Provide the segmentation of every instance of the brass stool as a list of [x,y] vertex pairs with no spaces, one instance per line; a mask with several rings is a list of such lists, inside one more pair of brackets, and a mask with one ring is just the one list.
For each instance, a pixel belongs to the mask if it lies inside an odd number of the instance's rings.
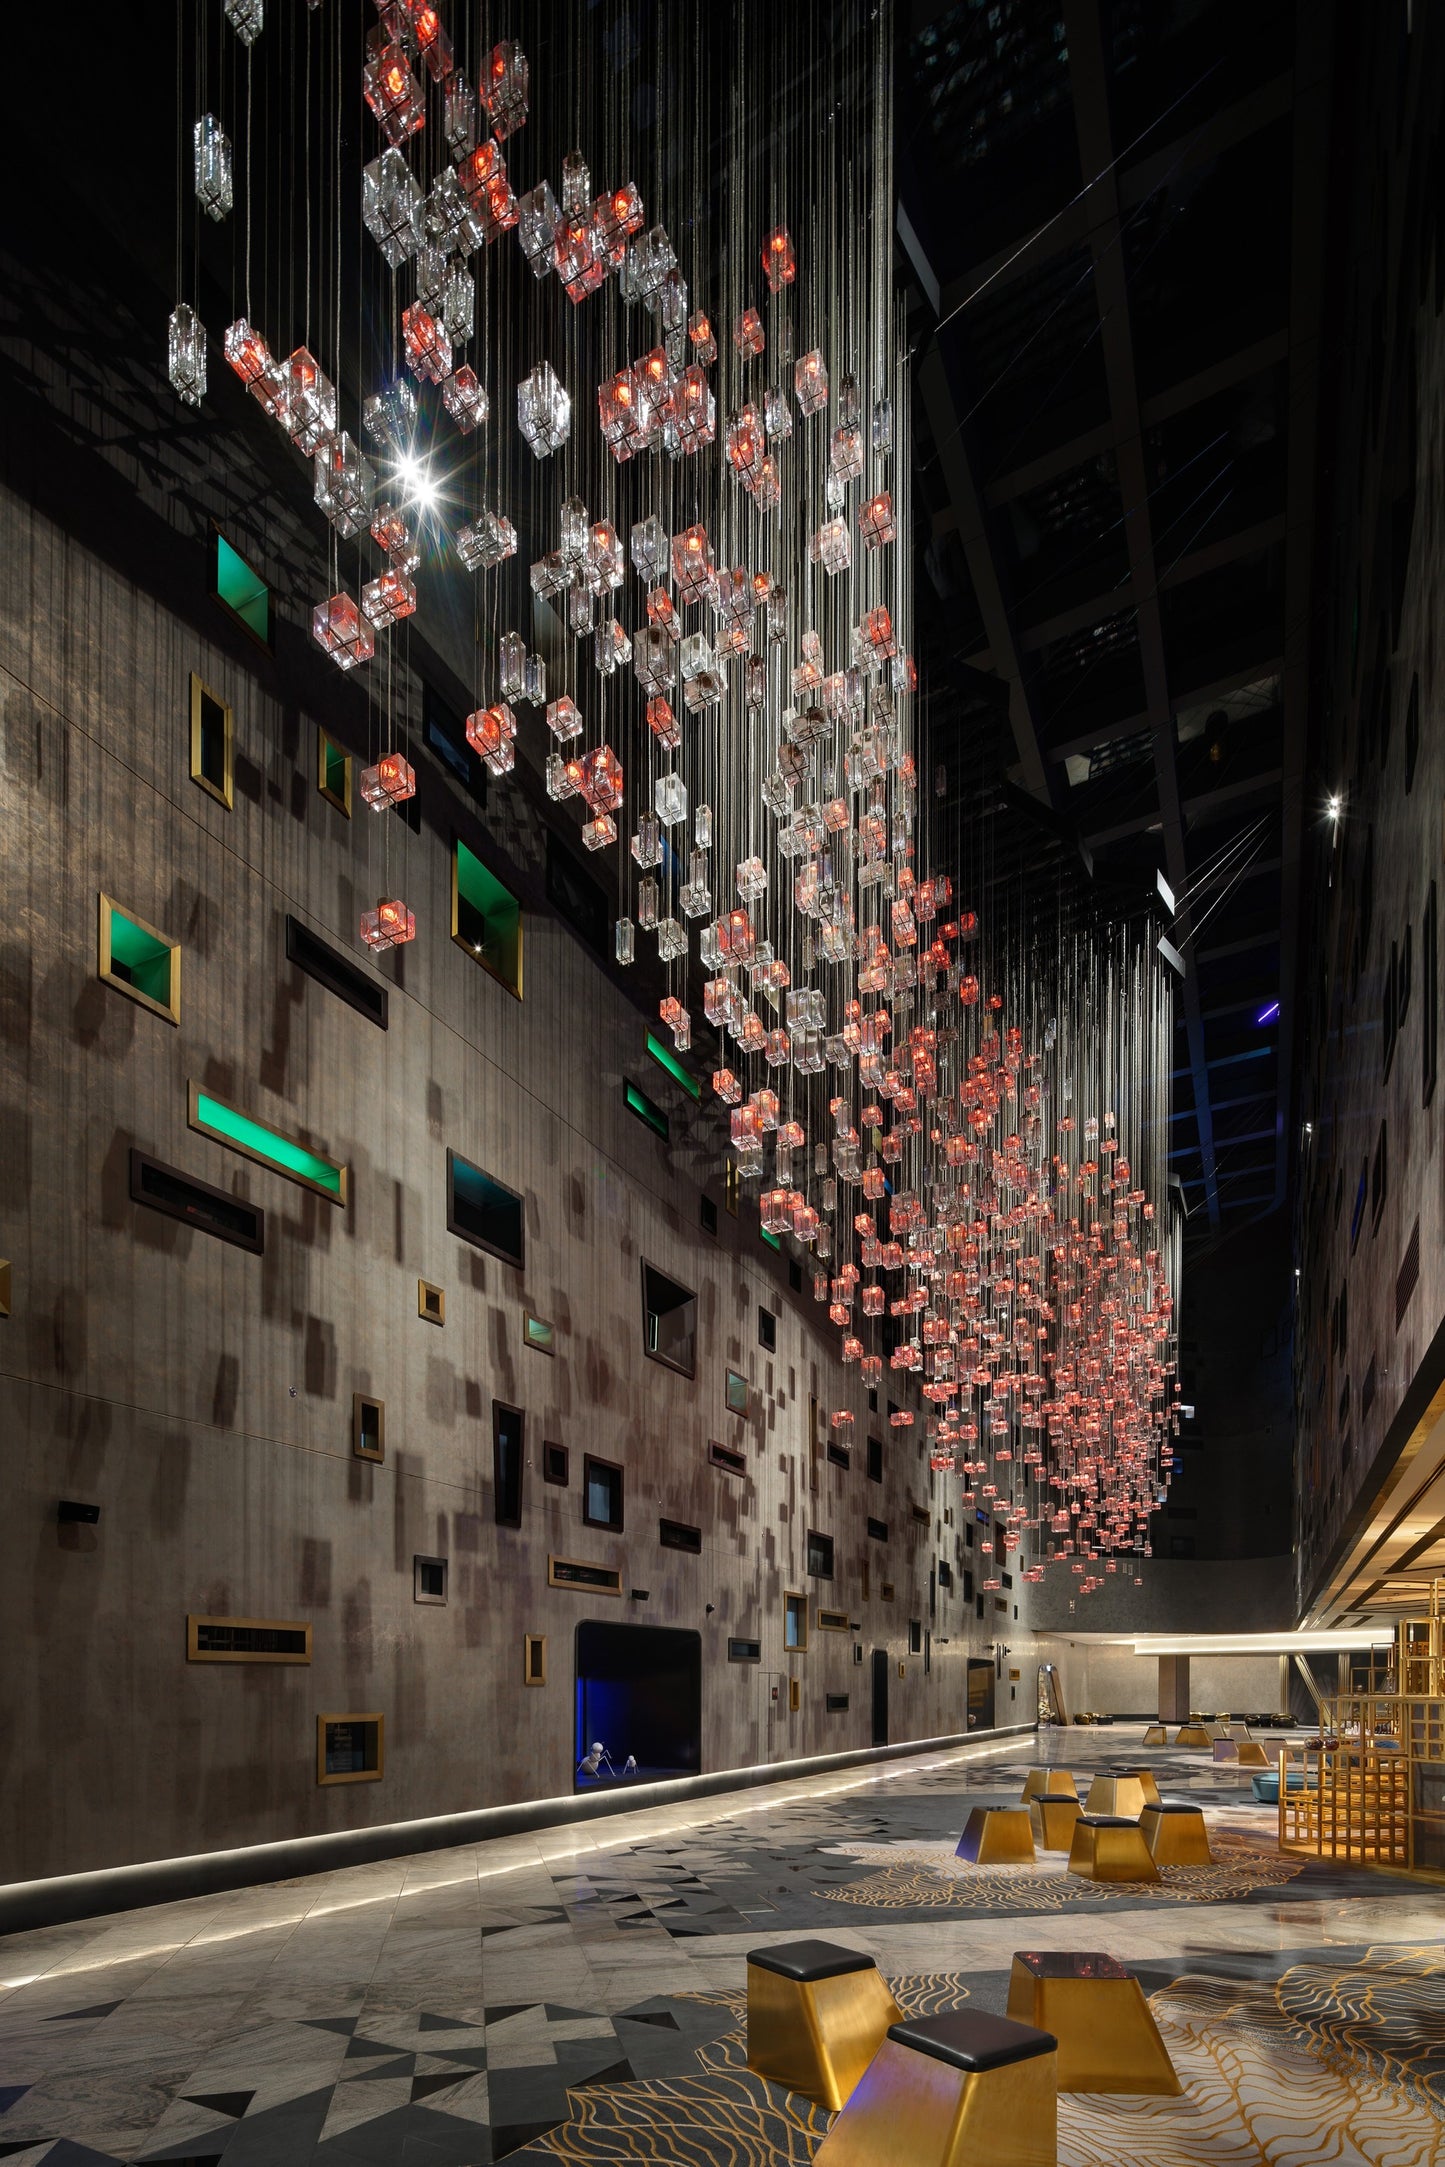
[[1139,1768],[1126,1771],[1127,1775],[1137,1781],[1142,1788],[1144,1805],[1157,1804],[1160,1796],[1156,1779],[1152,1770]]
[[1269,1768],[1275,1765],[1264,1746],[1251,1737],[1247,1737],[1238,1743],[1238,1762],[1242,1767],[1259,1768]]
[[1237,1765],[1240,1760],[1240,1746],[1231,1738],[1216,1738],[1211,1741],[1212,1756],[1214,1763],[1220,1765]]
[[1213,1861],[1202,1809],[1186,1801],[1165,1798],[1156,1805],[1146,1806],[1141,1817],[1141,1830],[1156,1865],[1211,1865]]
[[1083,1815],[1076,1822],[1068,1863],[1068,1872],[1093,1881],[1114,1882],[1159,1881],[1158,1869],[1138,1822],[1120,1817]]
[[1030,1811],[1023,1807],[985,1809],[977,1806],[971,1812],[957,1848],[956,1856],[976,1865],[1032,1863],[1035,1857]]
[[835,2113],[842,2108],[901,2013],[871,1956],[815,1938],[768,1949],[756,1949],[747,1955],[747,2063],[753,2071]]
[[1168,1736],[1167,1727],[1162,1723],[1155,1723],[1146,1728],[1142,1742],[1145,1746],[1163,1746],[1168,1744]]
[[1180,2095],[1181,2087],[1138,1980],[1117,1960],[1105,1954],[1070,1952],[1014,1954],[1008,1996],[1008,2016],[1053,2032],[1057,2041],[1059,2092],[1120,2092]]
[[1068,1770],[1034,1766],[1027,1771],[1020,1801],[1025,1806],[1038,1797],[1077,1798],[1076,1778]]
[[1137,1820],[1146,1802],[1143,1782],[1136,1776],[1110,1777],[1101,1775],[1094,1778],[1083,1810],[1089,1815]]
[[1033,1839],[1037,1849],[1047,1852],[1067,1852],[1071,1849],[1073,1829],[1082,1809],[1077,1797],[1037,1796],[1030,1802],[1029,1809]]
[[858,2088],[814,2155],[815,2167],[985,2167],[1057,2167],[1057,2100],[1055,2040],[1050,2034],[1009,2020],[967,2012],[894,2023]]
[[1206,1727],[1202,1724],[1190,1723],[1180,1726],[1174,1741],[1176,1747],[1207,1750],[1212,1742]]

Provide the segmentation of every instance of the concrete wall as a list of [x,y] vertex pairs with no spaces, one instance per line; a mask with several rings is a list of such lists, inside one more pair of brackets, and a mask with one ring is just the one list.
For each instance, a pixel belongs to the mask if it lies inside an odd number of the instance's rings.
[[[1398,10],[1338,10],[1342,47],[1330,348],[1335,378],[1322,412],[1321,568],[1312,710],[1319,719],[1313,754],[1316,801],[1307,818],[1300,1058],[1296,1373],[1298,1598],[1305,1608],[1324,1584],[1347,1531],[1411,1428],[1410,1394],[1428,1397],[1445,1366],[1445,1169],[1437,1143],[1445,1090],[1426,1084],[1426,1039],[1434,992],[1423,939],[1431,892],[1445,913],[1441,804],[1445,786],[1445,691],[1438,629],[1445,572],[1445,252],[1437,177],[1444,44],[1431,11],[1417,8],[1407,37]],[[1409,948],[1411,994],[1392,1040],[1386,1017],[1401,1006],[1388,990]],[[1323,815],[1328,792],[1341,800],[1338,828]],[[1418,1228],[1418,1280],[1409,1266]]]
[[[1158,1709],[1158,1661],[1117,1645],[1069,1641],[1065,1636],[1049,1637],[1039,1643],[1042,1659],[1053,1661],[1060,1671],[1070,1718],[1080,1711],[1153,1718]],[[1205,1713],[1272,1713],[1281,1709],[1278,1657],[1272,1656],[1190,1659],[1190,1698],[1192,1710]]]
[[1121,1560],[1117,1573],[1105,1573],[1103,1585],[1086,1599],[1076,1598],[1066,1577],[1051,1573],[1031,1591],[1031,1616],[1037,1630],[1067,1635],[1071,1632],[1175,1632],[1216,1633],[1286,1629],[1293,1628],[1291,1559],[1281,1557],[1211,1562],[1157,1558]]
[[[891,1430],[833,1358],[836,1335],[758,1237],[755,1201],[702,1234],[700,1192],[721,1198],[722,1135],[643,1054],[644,1018],[538,895],[541,832],[522,788],[495,793],[512,847],[493,862],[525,895],[525,1000],[519,1002],[449,939],[449,828],[429,771],[422,832],[360,808],[349,824],[316,791],[313,724],[284,660],[254,659],[216,610],[214,636],[74,539],[8,489],[0,494],[0,802],[5,904],[0,956],[0,1254],[12,1264],[12,1314],[0,1322],[0,1648],[0,1877],[42,1875],[566,1792],[573,1782],[573,1628],[588,1616],[695,1628],[702,1636],[704,1770],[869,1744],[871,1650],[887,1651],[893,1740],[965,1729],[967,1657],[1028,1636],[1015,1590],[982,1621],[963,1591],[972,1556],[912,1433]],[[385,885],[417,912],[417,941],[379,966],[393,993],[385,1034],[284,960],[287,910],[358,960],[357,915]],[[187,1128],[189,1080],[347,1163],[352,1189],[344,1211]],[[252,1257],[128,1200],[131,1144],[266,1209],[266,1254]],[[183,946],[179,1029],[97,979],[95,914],[101,889]],[[451,1145],[526,1198],[525,1273],[446,1232],[446,1148]],[[190,1612],[311,1622],[310,1667],[188,1665],[184,1621]],[[643,1359],[639,1275],[644,1255],[699,1294],[696,1380]],[[194,669],[234,708],[239,788],[228,812],[188,779],[189,677]],[[387,1717],[385,1781],[322,1789],[314,1774],[317,1713],[375,1710]],[[494,1524],[492,1402],[525,1411],[527,1462],[522,1529]],[[625,1469],[625,1533],[583,1526],[580,1463],[592,1451]],[[548,1589],[549,1553],[615,1566],[648,1603]],[[785,1655],[782,1594],[791,1588],[855,1621]],[[386,1463],[352,1457],[349,1418],[357,1389],[386,1400]],[[811,1399],[857,1409],[851,1467],[828,1463]],[[633,1075],[674,1120],[667,1146],[623,1110],[621,1079]],[[416,1553],[450,1560],[446,1608],[412,1601]],[[659,1547],[660,1514],[702,1527],[701,1557]],[[548,1686],[523,1687],[523,1635],[549,1636]],[[835,1580],[807,1578],[808,1528],[835,1537]],[[571,1449],[571,1487],[542,1485],[542,1441]],[[419,1276],[446,1289],[444,1329],[417,1316]],[[554,1358],[523,1346],[525,1309],[555,1325]],[[99,1505],[98,1528],[59,1530],[61,1497]],[[745,1452],[742,1480],[708,1465],[710,1438]],[[726,1662],[728,1635],[760,1637],[761,1667]],[[725,1410],[727,1368],[750,1379],[749,1417]],[[910,1618],[932,1631],[931,1666],[908,1650]],[[759,1347],[758,1304],[778,1314],[776,1352]],[[870,1426],[884,1443],[883,1484],[865,1474]],[[938,1557],[954,1563],[956,1588],[928,1597]]]

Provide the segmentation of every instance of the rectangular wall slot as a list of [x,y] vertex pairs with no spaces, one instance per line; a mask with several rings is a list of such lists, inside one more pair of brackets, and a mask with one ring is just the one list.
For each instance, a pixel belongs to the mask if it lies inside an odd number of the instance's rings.
[[746,1473],[747,1464],[745,1455],[726,1447],[717,1441],[709,1441],[708,1454],[710,1463],[723,1471],[740,1476]]
[[239,1663],[308,1664],[312,1661],[311,1624],[302,1622],[187,1615],[187,1660],[193,1662]]
[[530,1687],[544,1687],[547,1682],[547,1635],[525,1634],[524,1639],[524,1685]]
[[827,1713],[845,1712],[849,1709],[849,1694],[829,1693],[825,1695],[825,1709]]
[[339,1205],[346,1206],[348,1168],[219,1099],[193,1081],[188,1088],[188,1118],[190,1127]]
[[543,1481],[548,1484],[565,1487],[569,1482],[569,1448],[557,1443],[543,1442]]
[[850,1620],[846,1611],[818,1608],[815,1613],[815,1624],[819,1630],[843,1632],[850,1630]]
[[319,794],[349,819],[352,813],[352,795],[353,765],[351,756],[331,738],[324,728],[317,725],[317,781]]
[[646,1033],[646,1049],[649,1056],[696,1102],[701,1099],[701,1086],[697,1079],[691,1075],[675,1052],[652,1031]]
[[728,1661],[732,1663],[742,1663],[757,1664],[761,1663],[761,1642],[755,1639],[739,1638],[729,1638],[728,1643]]
[[180,947],[101,892],[99,896],[98,933],[98,976],[135,1001],[176,1025],[180,1019]]
[[438,1326],[445,1326],[445,1290],[438,1285],[418,1279],[418,1314],[424,1320]]
[[548,1555],[548,1586],[578,1590],[621,1596],[621,1574],[620,1569]]
[[879,1542],[886,1543],[889,1535],[888,1524],[882,1520],[870,1517],[866,1522],[868,1538]]
[[258,1256],[264,1252],[265,1219],[263,1210],[217,1187],[195,1179],[132,1147],[129,1158],[130,1199]]
[[382,1030],[389,1028],[389,993],[386,985],[332,946],[288,912],[286,919],[285,949],[287,960]]
[[459,838],[454,845],[452,871],[452,939],[519,1000],[523,991],[523,947],[521,906],[518,901]]
[[261,645],[269,650],[271,643],[270,598],[267,584],[234,546],[213,526],[212,533],[211,585],[213,594],[230,615]]
[[380,1713],[346,1714],[317,1716],[317,1780],[319,1785],[328,1785],[381,1780],[384,1773],[384,1718]]
[[793,1713],[799,1712],[801,1708],[801,1681],[796,1677],[791,1677],[789,1681],[789,1710]]
[[524,1454],[524,1417],[521,1410],[493,1401],[494,1462],[494,1515],[497,1526],[519,1529],[522,1523]]
[[447,1153],[448,1204],[447,1229],[473,1245],[520,1268],[524,1266],[525,1240],[523,1199],[451,1149]]
[[636,1085],[624,1078],[624,1102],[628,1110],[665,1142],[670,1140],[670,1120],[665,1111],[659,1107]]
[[353,1456],[375,1462],[383,1462],[385,1454],[385,1402],[356,1391],[353,1395],[352,1440]]
[[445,1558],[416,1555],[414,1559],[414,1601],[420,1605],[445,1606],[447,1602],[448,1562]]
[[843,1469],[850,1468],[850,1448],[830,1440],[826,1447],[826,1457],[830,1463]]
[[659,1522],[659,1541],[661,1546],[694,1554],[700,1554],[703,1548],[701,1528],[663,1518]]
[[233,720],[231,707],[215,694],[193,673],[190,679],[190,778],[229,811],[233,802]]
[[651,1358],[691,1378],[695,1371],[696,1296],[693,1291],[683,1287],[643,1259],[641,1268],[644,1334],[644,1352]]

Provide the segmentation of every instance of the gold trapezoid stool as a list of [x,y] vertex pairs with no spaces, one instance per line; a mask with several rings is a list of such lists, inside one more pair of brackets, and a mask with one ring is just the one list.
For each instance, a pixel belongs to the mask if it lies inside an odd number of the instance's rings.
[[956,1852],[957,1857],[978,1866],[1006,1864],[1032,1863],[1035,1856],[1030,1809],[1021,1806],[1008,1808],[972,1808]]
[[1238,1765],[1241,1759],[1241,1747],[1231,1738],[1216,1738],[1211,1741],[1212,1760],[1218,1765]]
[[747,1953],[747,2064],[754,2072],[836,2114],[845,2104],[892,2025],[902,2014],[871,1956],[816,1938]]
[[1073,1829],[1082,1809],[1077,1798],[1041,1796],[1031,1800],[1029,1809],[1032,1833],[1036,1848],[1045,1852],[1069,1852],[1072,1844]]
[[1193,1749],[1208,1750],[1212,1743],[1207,1728],[1202,1724],[1188,1723],[1179,1727],[1174,1742],[1175,1746]]
[[1168,1744],[1168,1734],[1167,1727],[1162,1722],[1149,1725],[1146,1729],[1142,1742],[1146,1746],[1162,1746]]
[[1143,1768],[1138,1768],[1125,1771],[1126,1775],[1139,1783],[1142,1789],[1144,1805],[1157,1804],[1160,1796],[1156,1778],[1152,1770]]
[[1103,1953],[1069,1952],[1016,1952],[1013,1958],[1007,2008],[1008,2017],[1052,2033],[1057,2041],[1057,2081],[1059,2092],[1125,2092],[1179,2096],[1183,2090],[1139,1982],[1119,1961]]
[[1239,1742],[1237,1754],[1239,1764],[1244,1767],[1269,1768],[1276,1764],[1271,1760],[1267,1750],[1259,1741],[1247,1739]]
[[894,2024],[856,2090],[814,2156],[814,2167],[1057,2167],[1057,2097],[1055,2039],[1047,2033],[1003,2018],[963,2011]]
[[1141,1831],[1156,1865],[1210,1865],[1214,1863],[1202,1810],[1187,1801],[1163,1800],[1158,1805],[1146,1806],[1140,1822]]
[[1142,1780],[1136,1776],[1113,1777],[1100,1775],[1093,1779],[1083,1810],[1090,1815],[1137,1820],[1147,1800]]
[[1066,1871],[1086,1879],[1102,1882],[1158,1882],[1159,1872],[1138,1821],[1124,1818],[1083,1814],[1076,1823]]
[[1072,1772],[1064,1769],[1044,1767],[1032,1767],[1027,1771],[1020,1799],[1020,1804],[1029,1805],[1036,1797],[1077,1798],[1077,1782]]

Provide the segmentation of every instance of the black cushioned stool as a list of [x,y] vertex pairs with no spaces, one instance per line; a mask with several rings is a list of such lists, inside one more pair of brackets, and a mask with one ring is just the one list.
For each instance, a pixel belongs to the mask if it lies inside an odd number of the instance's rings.
[[1056,2041],[1051,2034],[1005,2018],[964,2011],[894,2023],[847,2105],[815,2156],[815,2167],[1057,2167]]
[[1156,1805],[1146,1806],[1141,1817],[1140,1827],[1156,1865],[1211,1865],[1213,1860],[1203,1813],[1195,1802],[1163,1797]]
[[1067,1871],[1080,1877],[1103,1882],[1158,1881],[1158,1870],[1139,1822],[1122,1816],[1082,1814],[1075,1823]]
[[890,2028],[902,2014],[871,1956],[818,1938],[748,1952],[747,2061],[752,2070],[836,2113],[843,2107]]

